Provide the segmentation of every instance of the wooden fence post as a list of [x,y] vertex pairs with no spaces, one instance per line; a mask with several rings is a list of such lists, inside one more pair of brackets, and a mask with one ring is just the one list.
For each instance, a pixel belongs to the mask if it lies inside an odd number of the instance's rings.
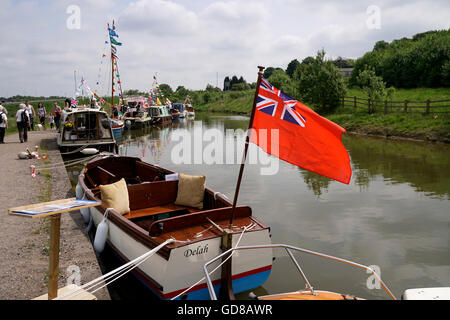
[[389,101],[385,100],[384,113],[385,114],[389,113],[388,112],[388,102]]
[[368,112],[370,115],[371,111],[371,100],[369,97],[368,102]]
[[404,106],[404,112],[407,113],[408,111],[408,100],[405,99]]
[[357,99],[355,95],[354,97],[354,104],[353,107],[355,113],[356,111],[357,103]]
[[430,112],[430,101],[429,98],[426,102],[426,112],[424,113],[429,114]]

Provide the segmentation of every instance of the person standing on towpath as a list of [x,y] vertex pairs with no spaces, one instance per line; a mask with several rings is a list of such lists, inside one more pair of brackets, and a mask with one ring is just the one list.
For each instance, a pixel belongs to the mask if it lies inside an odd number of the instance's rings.
[[3,109],[0,109],[0,144],[4,144],[4,138],[6,130],[8,130],[8,123],[7,116],[4,112]]
[[34,126],[34,118],[36,117],[36,113],[34,107],[27,101],[25,102],[26,108],[26,109],[28,112],[30,126],[29,126],[31,130],[35,131]]
[[19,138],[21,143],[26,142],[27,142],[28,138],[27,132],[30,125],[30,118],[25,104],[20,104],[20,107],[16,114],[17,127],[19,132]]

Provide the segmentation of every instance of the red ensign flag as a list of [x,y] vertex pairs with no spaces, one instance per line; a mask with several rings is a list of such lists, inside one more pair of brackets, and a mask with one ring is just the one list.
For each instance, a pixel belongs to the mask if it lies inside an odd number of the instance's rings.
[[301,103],[291,98],[273,86],[262,77],[259,90],[252,128],[251,141],[259,146],[266,152],[292,164],[335,180],[348,184],[351,177],[351,170],[349,156],[341,140],[342,133],[347,132],[343,128],[316,113]]

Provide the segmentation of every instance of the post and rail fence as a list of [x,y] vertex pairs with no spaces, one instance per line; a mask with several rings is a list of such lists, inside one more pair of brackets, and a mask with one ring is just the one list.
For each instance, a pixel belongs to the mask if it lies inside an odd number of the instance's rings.
[[355,112],[359,110],[367,110],[368,113],[383,112],[384,114],[393,113],[420,113],[425,114],[446,113],[450,113],[450,100],[437,100],[433,101],[429,100],[425,101],[408,101],[410,100],[397,101],[391,100],[377,101],[361,98],[355,96],[353,97],[343,97],[341,100],[341,106],[343,109],[347,108],[351,108],[349,111]]

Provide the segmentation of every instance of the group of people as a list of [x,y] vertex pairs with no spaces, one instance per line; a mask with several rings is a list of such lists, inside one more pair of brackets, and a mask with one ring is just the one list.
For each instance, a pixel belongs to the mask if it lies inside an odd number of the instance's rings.
[[[17,112],[16,113],[16,121],[19,134],[20,143],[27,142],[28,138],[28,130],[35,130],[34,120],[38,115],[40,124],[45,130],[46,126],[45,122],[48,117],[49,120],[50,128],[56,127],[56,129],[59,129],[60,120],[62,113],[61,107],[55,101],[52,109],[52,113],[48,114],[44,106],[40,103],[38,104],[37,113],[35,109],[27,100],[25,103],[21,103]],[[0,144],[4,144],[4,139],[5,133],[8,129],[7,109],[2,105],[2,101],[0,101]]]

